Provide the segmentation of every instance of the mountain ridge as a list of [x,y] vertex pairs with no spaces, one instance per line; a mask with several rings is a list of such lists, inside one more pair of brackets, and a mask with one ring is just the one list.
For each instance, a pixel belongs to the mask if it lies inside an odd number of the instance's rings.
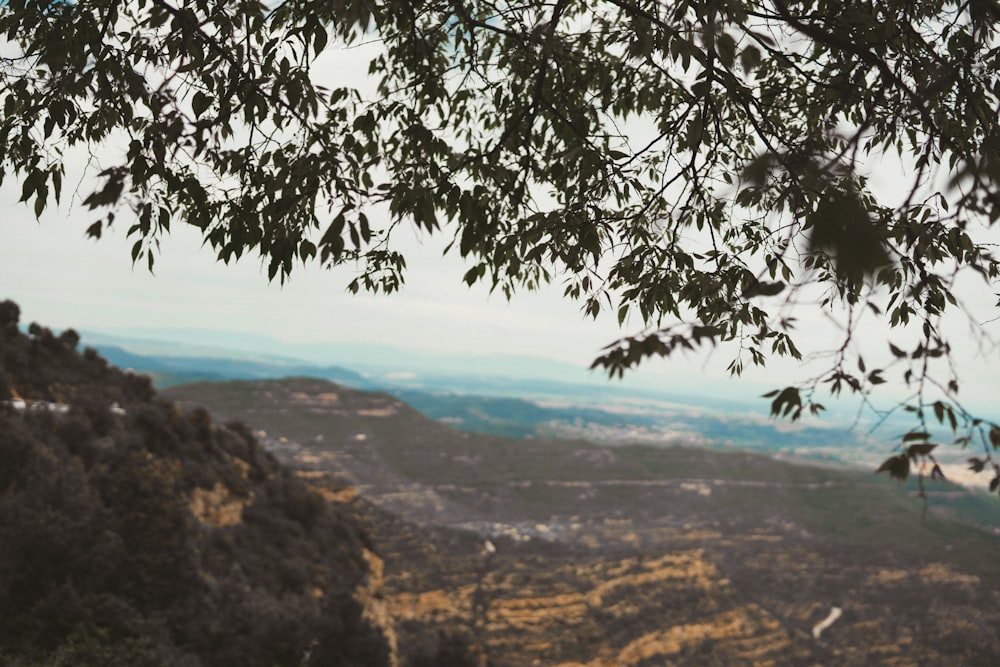
[[[629,390],[613,385],[570,385],[558,382],[472,375],[383,375],[371,372],[360,373],[346,368],[246,360],[230,357],[198,357],[142,355],[99,344],[95,347],[113,361],[151,375],[159,388],[200,381],[217,381],[310,375],[361,389],[382,389],[406,396],[425,412],[441,418],[458,407],[461,429],[520,436],[564,433],[571,437],[580,417],[604,415],[593,423],[600,427],[575,436],[626,441],[631,437],[651,442],[675,440],[672,423],[687,424],[679,437],[719,444],[732,441],[734,446],[771,450],[809,441],[808,457],[822,445],[848,453],[869,451],[870,439],[833,421],[790,424],[765,420],[755,406],[723,400],[675,396],[668,393]],[[506,408],[521,403],[518,415]],[[537,419],[525,421],[532,412]],[[878,465],[870,459],[864,465]],[[801,438],[789,435],[801,432]]]

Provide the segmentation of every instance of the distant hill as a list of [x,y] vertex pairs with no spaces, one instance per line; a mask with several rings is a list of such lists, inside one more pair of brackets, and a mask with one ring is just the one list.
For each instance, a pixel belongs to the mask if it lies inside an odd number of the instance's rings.
[[[843,511],[849,497],[859,512],[868,503],[876,513],[882,505],[911,507],[896,528],[910,527],[924,535],[929,527],[920,521],[920,504],[898,485],[870,472],[793,463],[739,451],[720,452],[695,448],[633,445],[600,446],[580,440],[531,437],[527,439],[471,434],[425,416],[393,394],[362,392],[313,378],[291,378],[274,381],[202,383],[171,388],[165,394],[185,404],[203,405],[228,419],[239,419],[265,430],[271,439],[280,435],[308,449],[336,451],[341,468],[367,489],[391,489],[407,483],[446,489],[445,496],[466,497],[451,486],[495,487],[491,493],[498,512],[523,513],[529,518],[544,518],[555,510],[547,501],[535,506],[510,488],[555,480],[628,484],[648,481],[650,488],[677,480],[708,480],[743,489],[760,489],[754,508],[772,507],[775,513],[803,520],[842,524],[838,530],[851,531],[854,517]],[[966,507],[965,519],[983,526],[1000,528],[1000,502],[953,484],[936,482],[929,486],[931,514],[954,515],[952,505]],[[697,511],[729,515],[732,508],[712,497],[712,501],[690,498],[670,512],[688,516]],[[638,490],[633,498],[622,498],[613,509],[636,517],[663,510]],[[604,513],[611,507],[599,495],[569,504],[580,512]],[[843,488],[844,499],[833,505],[817,501],[830,487]],[[462,521],[480,517],[473,509],[479,500],[470,497],[460,511]],[[778,496],[768,490],[770,484],[792,485]],[[517,414],[525,407],[513,401],[512,410]],[[750,520],[736,515],[734,521]]]
[[118,334],[83,332],[84,338],[98,344],[104,342],[128,348],[143,346],[135,350],[158,355],[179,347],[181,355],[196,356],[182,350],[198,351],[198,356],[225,356],[243,358],[258,357],[263,360],[274,358],[279,350],[281,357],[302,360],[318,365],[343,365],[353,368],[371,369],[382,372],[416,372],[422,375],[474,375],[522,380],[533,379],[577,384],[592,381],[597,384],[607,384],[600,375],[590,373],[585,367],[536,357],[473,355],[407,349],[359,342],[315,343],[292,343],[257,334],[242,332],[195,329],[156,329],[132,328],[123,330]]
[[114,369],[92,349],[78,351],[75,331],[58,334],[34,324],[27,335],[18,330],[18,307],[10,301],[0,303],[0,628],[0,664],[19,667],[68,666],[79,667],[371,665],[393,665],[395,649],[392,627],[377,624],[381,563],[373,553],[355,508],[331,502],[266,452],[243,424],[217,424],[204,409],[183,410],[158,396],[146,377]]
[[336,366],[317,366],[298,361],[261,361],[249,359],[225,357],[157,355],[147,355],[137,354],[116,346],[97,345],[96,349],[111,363],[125,369],[132,369],[150,375],[157,387],[163,388],[188,382],[239,379],[276,378],[307,374],[358,387],[367,387],[372,385],[362,374]]
[[877,467],[874,440],[849,427],[830,423],[793,425],[771,422],[748,406],[717,399],[705,399],[623,389],[612,385],[572,385],[558,382],[471,374],[442,375],[386,374],[376,370],[363,373],[339,366],[322,366],[282,357],[242,357],[237,353],[210,347],[196,348],[200,355],[186,356],[150,352],[164,349],[165,343],[118,338],[130,349],[100,344],[96,348],[114,364],[150,375],[158,389],[194,382],[240,379],[275,379],[294,376],[316,377],[355,388],[387,391],[401,397],[423,413],[465,431],[519,437],[575,437],[615,443],[688,444],[738,448],[803,457],[809,459]]
[[[257,334],[197,329],[162,329],[132,328],[113,333],[81,331],[84,343],[100,349],[110,346],[148,357],[176,357],[230,359],[290,366],[338,366],[363,374],[371,386],[400,388],[433,392],[446,391],[506,396],[550,395],[579,397],[617,395],[643,396],[660,400],[707,401],[718,407],[731,407],[734,403],[711,391],[695,392],[696,382],[687,382],[682,391],[671,391],[663,385],[624,384],[583,366],[538,357],[461,354],[409,349],[384,345],[354,342],[326,343],[288,343]],[[745,401],[739,404],[743,410],[748,407]]]

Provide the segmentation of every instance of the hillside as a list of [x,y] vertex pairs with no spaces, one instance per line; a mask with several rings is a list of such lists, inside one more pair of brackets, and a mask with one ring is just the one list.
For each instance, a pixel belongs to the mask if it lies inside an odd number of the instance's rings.
[[35,324],[27,336],[18,330],[18,306],[0,302],[0,628],[0,664],[13,667],[171,667],[376,666],[396,663],[394,631],[385,620],[380,561],[374,554],[355,505],[331,502],[265,451],[246,427],[236,421],[223,426],[202,409],[183,410],[156,395],[148,378],[112,368],[92,350],[77,351],[78,336],[70,330],[58,336]]
[[[707,446],[718,449],[733,448],[822,463],[844,464],[875,469],[912,424],[901,415],[867,423],[858,421],[857,407],[834,405],[824,420],[776,421],[765,418],[766,403],[758,397],[750,402],[715,396],[699,396],[662,386],[654,391],[610,383],[567,383],[515,374],[524,368],[511,363],[505,375],[485,375],[477,371],[497,365],[470,364],[463,374],[455,370],[449,375],[427,371],[427,358],[377,346],[360,346],[358,359],[340,357],[344,365],[332,366],[272,354],[295,352],[272,340],[271,355],[224,348],[87,333],[85,339],[94,342],[97,350],[116,365],[149,375],[158,389],[203,381],[214,382],[306,376],[328,380],[351,388],[391,393],[426,415],[464,431],[514,437],[558,437],[610,444],[633,443]],[[987,481],[969,474],[965,453],[956,448],[942,448],[934,452],[948,477],[985,488]],[[239,336],[227,334],[222,340],[203,331],[209,341],[240,340]],[[372,365],[380,352],[386,352],[382,365]],[[948,433],[932,433],[934,439],[948,440]]]
[[101,355],[111,363],[121,368],[134,369],[149,376],[158,388],[165,388],[179,384],[200,381],[220,381],[234,379],[278,378],[292,375],[309,374],[326,378],[337,382],[359,387],[366,387],[370,384],[362,375],[340,367],[310,365],[302,361],[277,359],[269,360],[201,356],[197,357],[177,356],[152,356],[135,354],[117,346],[104,344],[95,347]]
[[[371,515],[372,539],[385,560],[385,592],[403,652],[414,661],[434,644],[427,638],[446,631],[468,636],[498,665],[870,665],[994,665],[1000,663],[1000,595],[994,590],[1000,569],[995,557],[1000,541],[994,531],[955,519],[975,515],[989,524],[997,519],[995,502],[950,485],[933,486],[926,521],[919,501],[906,489],[870,474],[792,464],[750,454],[675,447],[597,446],[575,440],[513,439],[460,432],[425,417],[392,395],[353,391],[318,379],[292,378],[288,380],[194,384],[167,391],[174,400],[204,404],[219,416],[244,420],[270,450],[317,486],[349,484],[384,512]],[[811,631],[836,605],[844,615],[817,640]]]

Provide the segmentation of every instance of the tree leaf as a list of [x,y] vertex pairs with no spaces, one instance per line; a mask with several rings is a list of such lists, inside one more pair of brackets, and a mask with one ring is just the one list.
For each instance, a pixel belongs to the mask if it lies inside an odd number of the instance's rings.
[[740,60],[744,73],[748,74],[759,67],[761,63],[761,54],[759,49],[751,43],[743,48],[740,54]]
[[910,458],[905,454],[901,454],[887,459],[877,468],[877,473],[888,472],[890,478],[904,481],[908,478],[910,470]]
[[911,460],[920,457],[925,457],[931,453],[937,446],[937,444],[927,443],[918,444],[910,445],[907,449],[907,454]]
[[211,104],[211,98],[201,91],[196,91],[192,99],[192,109],[196,118],[198,118],[208,109]]

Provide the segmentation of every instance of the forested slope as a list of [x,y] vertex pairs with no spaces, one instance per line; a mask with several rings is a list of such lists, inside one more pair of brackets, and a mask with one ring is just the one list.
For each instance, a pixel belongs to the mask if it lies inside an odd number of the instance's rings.
[[392,629],[382,622],[377,576],[380,566],[354,516],[332,504],[277,463],[241,424],[216,425],[204,410],[185,411],[157,397],[147,379],[112,368],[92,350],[76,351],[77,337],[71,330],[59,336],[34,324],[27,336],[18,330],[18,307],[10,301],[0,304],[0,628],[0,663],[12,666],[156,666],[388,665],[396,661]]

